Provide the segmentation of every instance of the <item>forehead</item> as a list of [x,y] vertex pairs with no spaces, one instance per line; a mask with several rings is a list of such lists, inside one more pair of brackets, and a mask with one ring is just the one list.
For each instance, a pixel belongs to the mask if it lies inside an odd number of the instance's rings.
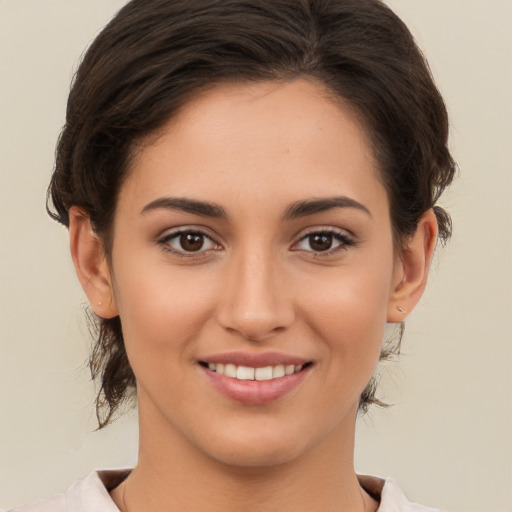
[[159,132],[143,142],[133,159],[128,180],[124,187],[140,198],[146,199],[157,194],[194,195],[206,199],[216,191],[240,193],[256,201],[261,200],[268,202],[270,196],[292,201],[305,195],[318,196],[332,195],[331,187],[337,187],[340,193],[356,196],[365,189],[381,189],[380,177],[367,134],[351,106],[334,98],[323,86],[312,80],[298,79],[290,82],[268,82],[245,84],[223,84],[203,92],[184,105],[180,110]]

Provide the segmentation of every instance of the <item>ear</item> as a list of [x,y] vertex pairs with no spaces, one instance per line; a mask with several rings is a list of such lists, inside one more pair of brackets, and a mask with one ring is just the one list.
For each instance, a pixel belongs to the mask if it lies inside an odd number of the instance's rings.
[[407,242],[401,257],[396,263],[393,288],[389,299],[387,319],[390,323],[401,322],[415,307],[422,295],[425,288],[432,259],[437,240],[438,225],[434,211],[430,208],[419,220],[415,234]]
[[92,228],[89,216],[85,211],[73,205],[69,212],[70,251],[77,276],[88,298],[90,304],[95,314],[102,318],[112,318],[118,315],[112,284],[111,274],[101,241]]

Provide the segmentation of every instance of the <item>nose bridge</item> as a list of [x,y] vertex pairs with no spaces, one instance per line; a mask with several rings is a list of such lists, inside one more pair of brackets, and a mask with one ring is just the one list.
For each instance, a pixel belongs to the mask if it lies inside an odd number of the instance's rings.
[[220,293],[223,295],[219,313],[219,320],[223,327],[231,331],[238,331],[244,338],[252,340],[262,340],[283,329],[290,325],[294,317],[292,301],[284,285],[282,265],[276,251],[271,247],[255,249],[251,243],[250,246],[235,252],[226,271],[226,288]]

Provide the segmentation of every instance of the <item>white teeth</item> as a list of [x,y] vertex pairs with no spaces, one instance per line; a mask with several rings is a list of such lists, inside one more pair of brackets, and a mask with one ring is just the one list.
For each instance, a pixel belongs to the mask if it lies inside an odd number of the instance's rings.
[[237,366],[231,363],[223,364],[208,363],[207,366],[211,371],[241,380],[254,380],[261,381],[270,380],[283,377],[301,371],[304,365],[280,365],[255,368],[243,366]]
[[272,376],[273,378],[277,378],[285,376],[285,369],[284,365],[278,365],[273,368],[273,372]]
[[226,364],[224,370],[224,375],[228,376],[229,377],[236,378],[237,374],[237,367],[233,364]]
[[273,371],[272,370],[272,366],[268,366],[266,367],[256,368],[255,371],[255,380],[262,381],[267,380],[271,380]]
[[255,369],[253,368],[242,366],[238,366],[237,370],[236,371],[236,378],[240,380],[254,380],[255,376]]

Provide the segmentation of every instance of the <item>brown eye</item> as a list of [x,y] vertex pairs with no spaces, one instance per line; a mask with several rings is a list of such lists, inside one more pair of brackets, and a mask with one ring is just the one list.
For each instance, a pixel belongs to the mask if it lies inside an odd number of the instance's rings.
[[193,252],[201,250],[203,248],[205,239],[204,235],[197,233],[182,233],[179,238],[179,242],[182,249],[187,252]]
[[318,252],[323,252],[328,250],[332,248],[333,242],[333,235],[328,233],[316,233],[308,237],[309,245],[313,251]]
[[199,231],[186,230],[185,230],[169,234],[159,241],[159,243],[163,248],[179,255],[183,255],[195,253],[201,254],[207,252],[205,251],[220,249],[219,245],[215,243],[213,239],[206,234]]
[[355,242],[345,233],[333,230],[319,230],[321,231],[311,232],[302,237],[297,244],[293,245],[293,249],[316,254],[323,253],[326,255],[334,255],[339,250],[346,250],[350,247],[355,245]]

